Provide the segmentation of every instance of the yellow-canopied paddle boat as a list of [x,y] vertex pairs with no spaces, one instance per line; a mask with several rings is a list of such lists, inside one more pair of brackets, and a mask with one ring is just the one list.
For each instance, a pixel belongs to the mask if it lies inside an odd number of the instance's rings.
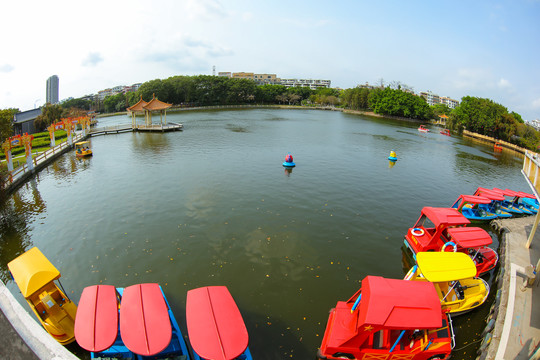
[[421,252],[416,255],[417,265],[413,266],[406,276],[404,280],[428,281],[433,283],[440,299],[442,309],[453,315],[460,315],[477,307],[484,303],[489,293],[489,286],[486,281],[480,278],[475,278],[477,272],[474,262],[467,254],[459,252]]
[[76,156],[79,157],[84,157],[91,156],[93,155],[92,151],[90,147],[90,142],[86,141],[81,141],[83,142],[79,142],[75,143],[75,148]]
[[74,341],[74,324],[77,308],[76,304],[72,302],[55,282],[62,275],[37,247],[34,247],[8,263],[8,267],[22,294],[43,326],[51,335],[56,340],[62,345],[66,345]]

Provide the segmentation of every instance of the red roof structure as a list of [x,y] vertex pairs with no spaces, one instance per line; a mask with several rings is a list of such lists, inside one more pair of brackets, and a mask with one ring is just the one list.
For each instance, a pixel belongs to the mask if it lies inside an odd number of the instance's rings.
[[166,116],[166,110],[172,106],[172,104],[166,103],[159,100],[155,97],[155,94],[153,94],[153,98],[149,102],[145,102],[142,98],[142,94],[140,99],[137,103],[132,106],[125,109],[132,114],[132,124],[135,128],[136,124],[136,113],[144,112],[145,116],[145,127],[152,127],[152,113],[159,111],[160,113],[160,127],[163,128],[163,122],[167,125]]
[[143,100],[141,95],[140,99],[137,103],[132,106],[128,107],[126,110],[129,112],[136,112],[136,111],[140,112],[144,111],[143,107],[147,105],[148,103]]

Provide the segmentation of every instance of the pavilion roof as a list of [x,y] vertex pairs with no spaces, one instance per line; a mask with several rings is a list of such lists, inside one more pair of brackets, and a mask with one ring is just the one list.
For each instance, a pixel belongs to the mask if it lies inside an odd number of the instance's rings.
[[143,100],[141,94],[141,97],[139,101],[135,104],[134,105],[127,108],[126,110],[129,111],[144,111],[144,105],[145,107],[148,103]]
[[151,111],[164,110],[169,108],[173,105],[161,101],[157,99],[154,95],[152,100],[142,107],[145,110]]

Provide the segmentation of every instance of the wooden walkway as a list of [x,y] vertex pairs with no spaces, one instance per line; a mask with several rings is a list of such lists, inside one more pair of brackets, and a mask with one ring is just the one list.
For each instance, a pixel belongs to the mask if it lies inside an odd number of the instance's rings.
[[110,126],[91,129],[89,136],[94,136],[112,134],[116,134],[124,132],[142,131],[155,132],[160,132],[177,131],[183,129],[183,125],[175,123],[169,123],[165,125],[158,124],[146,125],[136,125],[134,128],[132,124],[127,124]]
[[[34,169],[30,170],[25,160],[22,165],[15,169],[13,171],[10,175],[8,175],[4,186],[8,192],[14,190],[17,186],[21,184],[28,178],[55,159],[74,147],[70,146],[67,141],[64,141],[54,147],[40,153],[33,157],[32,161]],[[73,144],[85,138],[83,134],[80,133],[73,136]]]

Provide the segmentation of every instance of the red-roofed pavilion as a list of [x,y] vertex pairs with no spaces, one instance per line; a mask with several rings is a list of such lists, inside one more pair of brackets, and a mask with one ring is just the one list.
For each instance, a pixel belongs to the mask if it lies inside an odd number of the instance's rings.
[[135,127],[136,125],[136,115],[137,113],[141,113],[145,112],[143,107],[148,104],[148,103],[143,100],[141,95],[140,99],[137,103],[132,106],[128,107],[126,110],[131,114],[132,118],[132,126]]
[[166,103],[159,100],[153,94],[153,99],[145,105],[143,107],[145,114],[145,122],[146,126],[152,126],[152,114],[155,110],[160,112],[160,124],[163,128],[163,121],[167,125],[166,116],[166,110],[173,105]]

